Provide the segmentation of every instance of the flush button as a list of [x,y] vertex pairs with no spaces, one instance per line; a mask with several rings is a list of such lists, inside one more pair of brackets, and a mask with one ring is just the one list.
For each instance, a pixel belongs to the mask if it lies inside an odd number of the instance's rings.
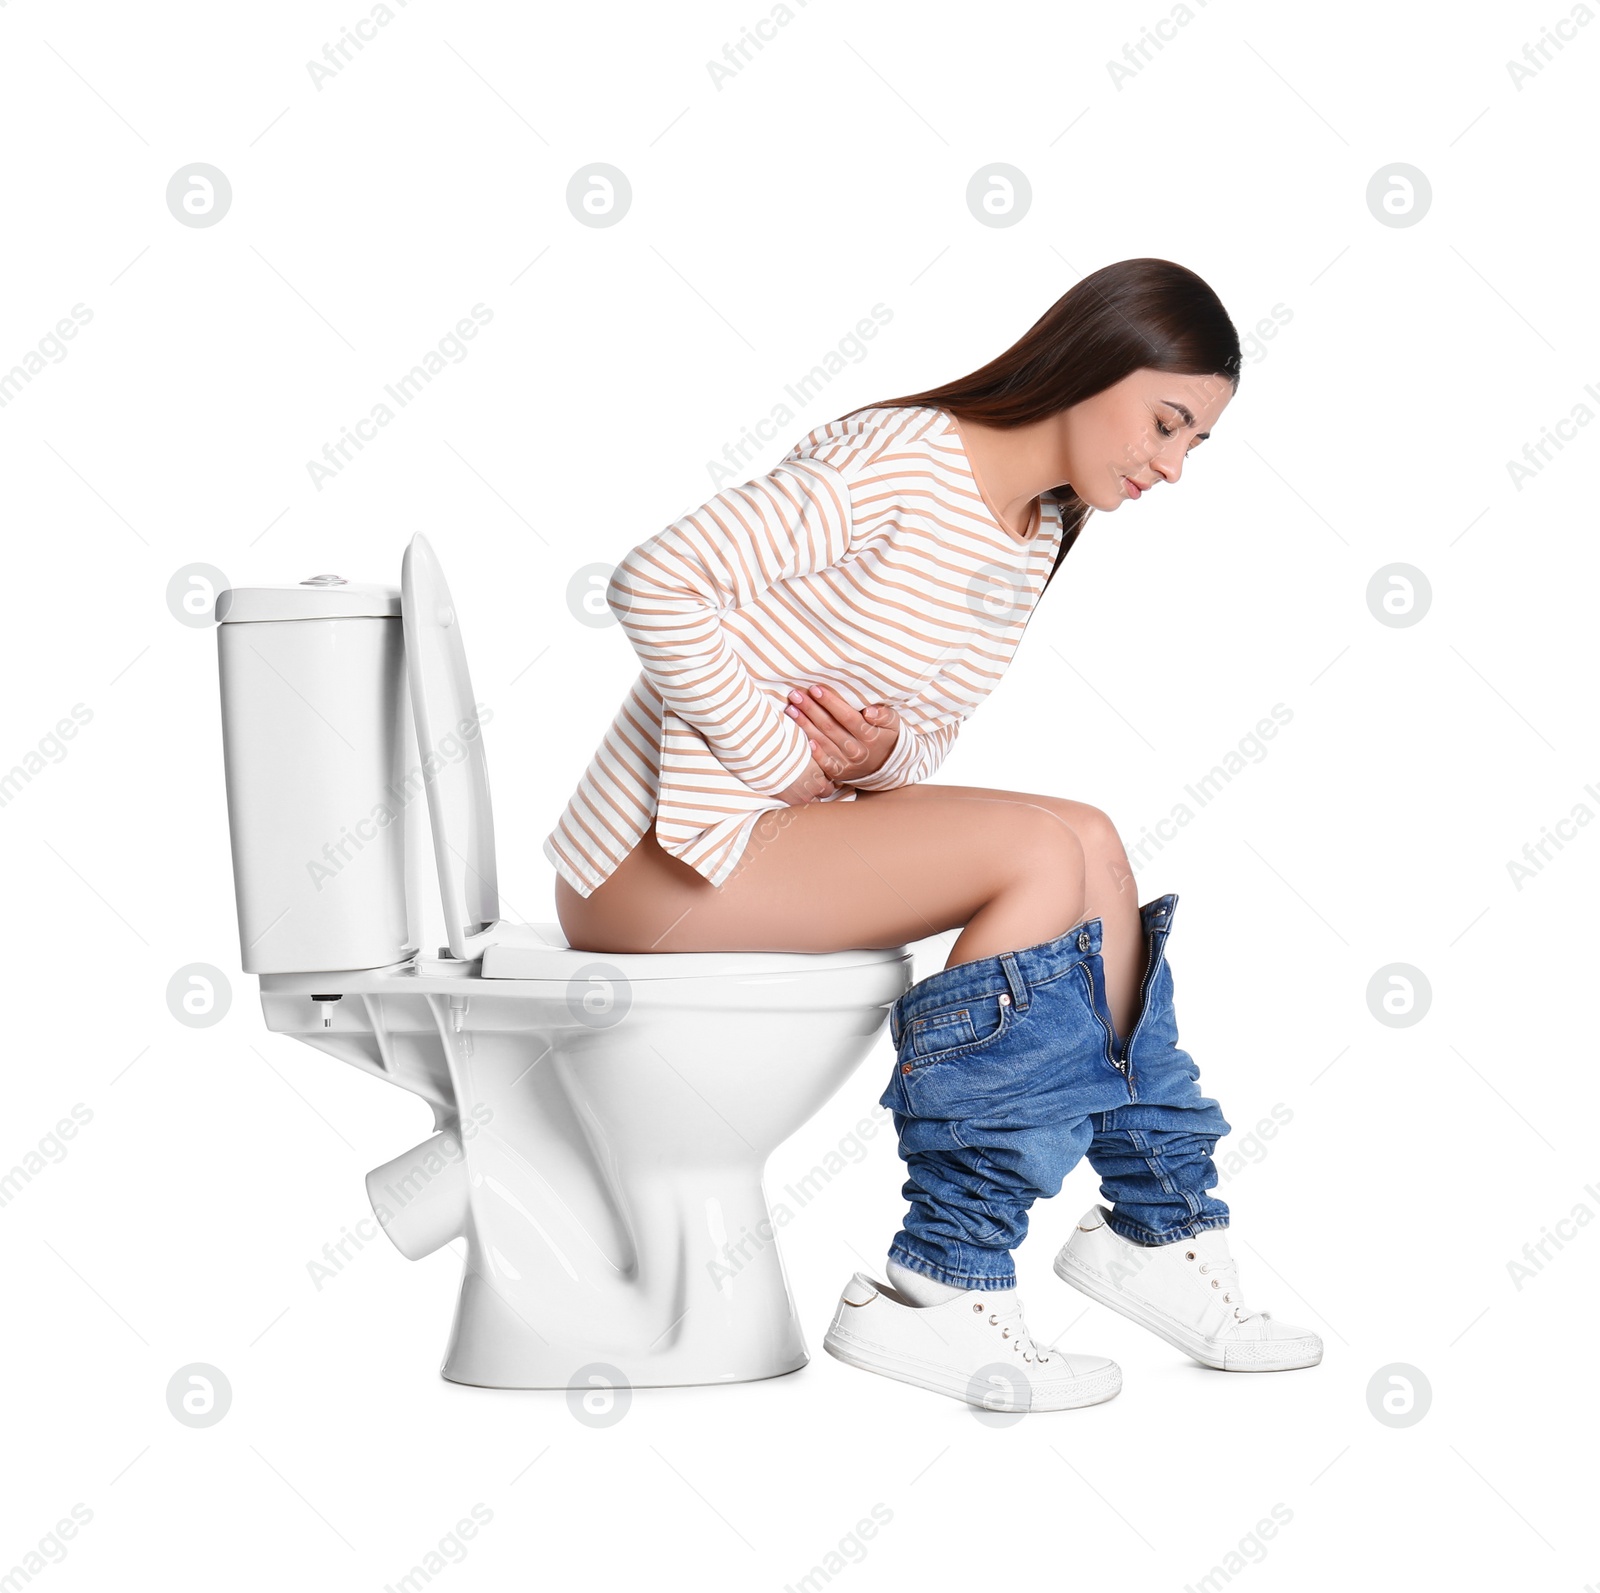
[[344,578],[333,574],[320,574],[300,583],[304,585],[324,587],[347,584]]

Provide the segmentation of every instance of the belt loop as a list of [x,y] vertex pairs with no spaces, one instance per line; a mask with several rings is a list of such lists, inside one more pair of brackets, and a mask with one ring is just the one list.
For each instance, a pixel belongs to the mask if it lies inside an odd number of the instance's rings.
[[1000,960],[1010,988],[1014,1004],[1019,1012],[1024,1012],[1028,1009],[1030,997],[1027,982],[1021,973],[1014,953],[1008,952],[1001,954]]

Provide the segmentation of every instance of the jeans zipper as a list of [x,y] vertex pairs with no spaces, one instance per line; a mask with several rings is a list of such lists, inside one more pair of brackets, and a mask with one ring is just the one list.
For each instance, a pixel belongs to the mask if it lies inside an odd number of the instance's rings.
[[1124,1045],[1123,1056],[1120,1066],[1125,1078],[1130,1076],[1131,1064],[1129,1059],[1133,1042],[1142,1026],[1147,1010],[1149,993],[1156,971],[1155,933],[1152,931],[1145,936],[1147,955],[1147,968],[1140,988],[1138,1013],[1133,1028]]
[[1092,970],[1081,962],[1079,966],[1090,986],[1091,1007],[1106,1033],[1108,1041],[1108,1049],[1113,1067],[1127,1080],[1128,1068],[1124,1060],[1117,1056],[1115,1027],[1111,1020],[1103,982],[1099,969]]

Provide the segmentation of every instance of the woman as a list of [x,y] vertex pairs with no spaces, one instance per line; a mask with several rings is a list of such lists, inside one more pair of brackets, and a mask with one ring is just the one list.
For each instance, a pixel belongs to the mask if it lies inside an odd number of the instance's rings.
[[1023,1325],[1011,1253],[1026,1233],[1028,1208],[1087,1153],[1111,1208],[1093,1206],[1055,1262],[1060,1276],[1211,1366],[1246,1371],[1316,1364],[1321,1340],[1242,1304],[1210,1151],[1229,1127],[1177,1039],[1165,953],[1176,896],[1141,905],[1115,825],[1100,809],[1064,797],[926,783],[1013,656],[1029,616],[1092,509],[1111,512],[1159,484],[1174,484],[1237,390],[1241,359],[1237,333],[1215,294],[1193,272],[1159,259],[1108,265],[1067,292],[1013,347],[973,374],[926,392],[869,406],[815,429],[768,476],[725,491],[628,553],[606,594],[644,669],[544,848],[557,869],[556,910],[570,945],[603,953],[882,948],[962,927],[944,969],[913,985],[890,1009],[896,1066],[881,1102],[895,1117],[910,1209],[890,1248],[886,1283],[858,1273],[845,1290],[824,1346],[846,1363],[982,1404],[1003,1384],[1012,1408],[1066,1408],[1112,1397],[1121,1371],[1106,1358],[1038,1350]]

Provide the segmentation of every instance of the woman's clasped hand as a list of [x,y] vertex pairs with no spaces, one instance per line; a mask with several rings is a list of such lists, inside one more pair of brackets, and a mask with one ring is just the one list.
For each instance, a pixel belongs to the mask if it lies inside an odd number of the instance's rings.
[[798,722],[808,737],[813,759],[797,780],[780,795],[791,806],[827,797],[839,788],[876,772],[888,758],[899,734],[900,720],[896,710],[880,702],[857,711],[831,686],[816,684],[789,691],[786,712]]

